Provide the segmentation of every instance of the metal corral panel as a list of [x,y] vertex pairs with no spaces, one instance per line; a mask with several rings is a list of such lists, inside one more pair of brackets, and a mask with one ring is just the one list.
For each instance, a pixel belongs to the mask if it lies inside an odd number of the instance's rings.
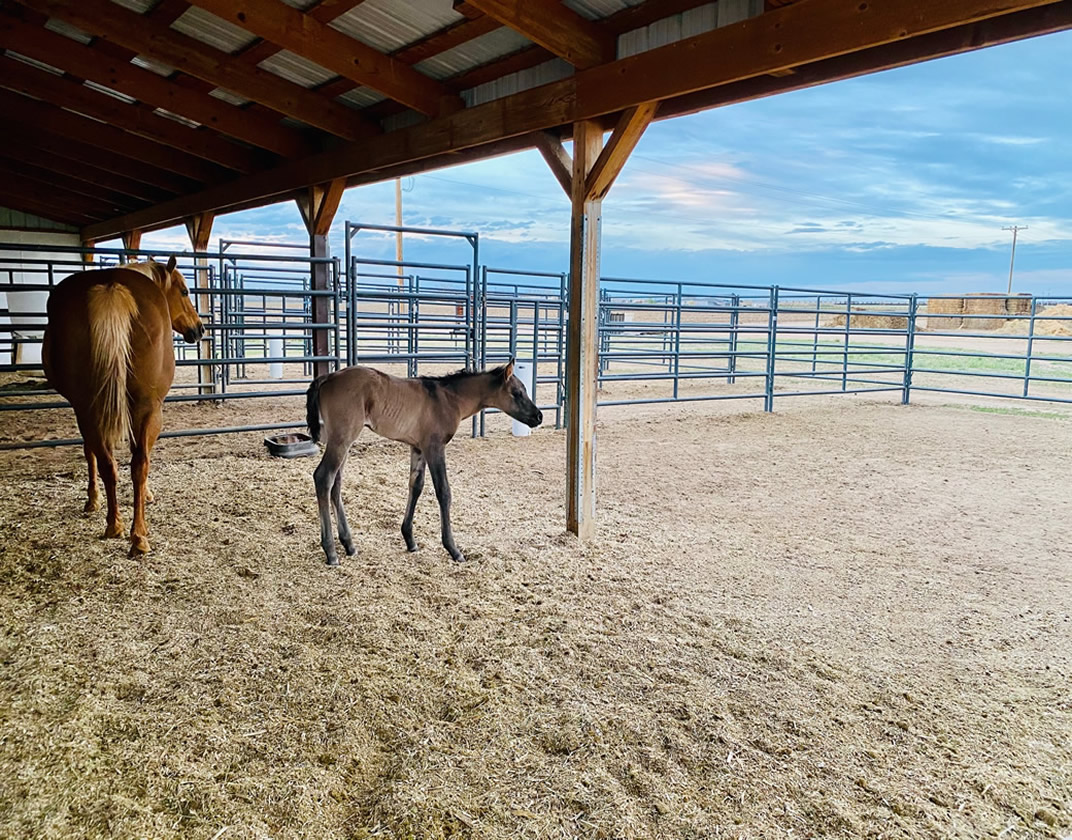
[[261,61],[259,67],[305,88],[311,88],[336,77],[338,75],[317,64],[287,50],[281,51]]
[[574,68],[568,62],[557,58],[531,68],[513,73],[501,78],[478,86],[462,93],[465,104],[469,107],[491,101],[568,77],[573,74]]
[[83,44],[88,44],[93,40],[91,36],[76,27],[56,18],[51,18],[45,23],[45,28],[56,33],[70,38]]
[[352,90],[340,95],[335,100],[351,108],[360,109],[384,100],[386,97],[377,91],[362,86],[358,86]]
[[150,58],[139,55],[131,59],[131,63],[140,68],[145,69],[164,77],[168,77],[175,72],[174,68]]
[[417,70],[437,79],[448,78],[510,54],[530,45],[530,41],[508,27],[502,27],[423,61],[414,66]]
[[564,0],[563,4],[584,17],[595,20],[608,17],[627,8],[641,4],[645,0]]
[[197,7],[191,7],[172,24],[172,28],[201,42],[228,53],[235,52],[257,40],[256,36],[216,16]]
[[390,53],[424,38],[464,19],[462,15],[454,11],[450,3],[442,0],[410,0],[403,2],[396,0],[367,0],[329,24],[334,28],[382,52]]

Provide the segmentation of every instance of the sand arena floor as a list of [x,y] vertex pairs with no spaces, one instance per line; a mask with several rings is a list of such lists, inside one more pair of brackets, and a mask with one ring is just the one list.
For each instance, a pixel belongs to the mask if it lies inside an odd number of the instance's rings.
[[[126,540],[102,541],[103,513],[83,518],[84,466],[78,448],[0,454],[0,837],[391,838],[1068,837],[1072,826],[1072,416],[1046,407],[981,411],[962,405],[911,406],[846,397],[783,403],[772,416],[728,403],[604,410],[599,437],[599,533],[582,546],[564,532],[564,433],[546,429],[516,440],[495,420],[487,440],[458,437],[448,450],[456,536],[471,562],[455,566],[438,544],[438,516],[430,486],[416,513],[420,553],[406,555],[399,532],[408,468],[406,448],[365,434],[354,448],[343,491],[360,552],[336,571],[322,566],[311,478],[316,459],[270,460],[257,435],[161,441],[150,478],[158,501],[149,510],[154,552],[141,561],[126,559]],[[198,406],[168,406],[166,425],[185,427]],[[234,403],[211,412],[212,426],[251,415]],[[130,482],[123,478],[124,515],[129,522]]]

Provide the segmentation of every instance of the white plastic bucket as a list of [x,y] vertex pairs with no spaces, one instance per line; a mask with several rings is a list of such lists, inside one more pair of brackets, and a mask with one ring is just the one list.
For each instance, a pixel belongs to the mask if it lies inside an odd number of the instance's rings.
[[[514,369],[513,373],[524,385],[531,399],[533,390],[533,378],[534,366],[532,361],[515,361]],[[528,425],[517,420],[512,420],[512,434],[515,436],[529,436],[532,430]]]

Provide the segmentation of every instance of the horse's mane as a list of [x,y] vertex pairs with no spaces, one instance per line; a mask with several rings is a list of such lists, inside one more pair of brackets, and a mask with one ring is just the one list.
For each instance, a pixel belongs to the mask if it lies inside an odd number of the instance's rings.
[[432,376],[422,375],[417,378],[430,385],[435,385],[452,386],[465,379],[485,373],[494,374],[500,374],[505,372],[507,365],[501,365],[484,371],[480,371],[469,369],[461,369],[447,374],[436,376]]
[[163,265],[150,260],[136,262],[123,264],[117,267],[139,272],[153,281],[159,280],[156,267],[158,266],[162,273]]

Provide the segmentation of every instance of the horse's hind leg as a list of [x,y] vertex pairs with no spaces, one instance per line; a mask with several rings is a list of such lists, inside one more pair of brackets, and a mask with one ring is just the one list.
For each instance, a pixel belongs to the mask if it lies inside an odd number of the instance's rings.
[[[332,436],[328,441],[321,461],[314,472],[314,479],[317,496],[320,522],[321,544],[326,556],[327,565],[337,565],[339,561],[332,531],[330,510],[334,488],[342,466],[346,459],[346,454],[351,442],[339,437]],[[340,518],[340,533],[346,524],[343,518]],[[341,485],[338,510],[342,510],[341,501]]]
[[144,415],[134,419],[134,434],[131,440],[131,474],[134,492],[134,508],[131,541],[130,555],[145,554],[150,550],[145,512],[148,494],[147,480],[149,471],[151,450],[161,430],[161,410],[158,404],[148,409]]
[[344,452],[342,460],[336,473],[331,492],[331,500],[334,508],[337,521],[339,539],[349,557],[356,554],[356,548],[353,542],[352,534],[347,520],[342,500],[342,484],[344,471],[348,453]]
[[88,443],[84,443],[84,452],[87,463],[88,471],[87,498],[84,508],[84,513],[91,513],[97,511],[99,506],[98,475],[96,457],[92,449]]
[[124,535],[124,526],[119,511],[117,492],[118,469],[113,453],[102,443],[97,443],[93,446],[100,476],[104,484],[107,502],[107,525],[104,538],[116,538]]

